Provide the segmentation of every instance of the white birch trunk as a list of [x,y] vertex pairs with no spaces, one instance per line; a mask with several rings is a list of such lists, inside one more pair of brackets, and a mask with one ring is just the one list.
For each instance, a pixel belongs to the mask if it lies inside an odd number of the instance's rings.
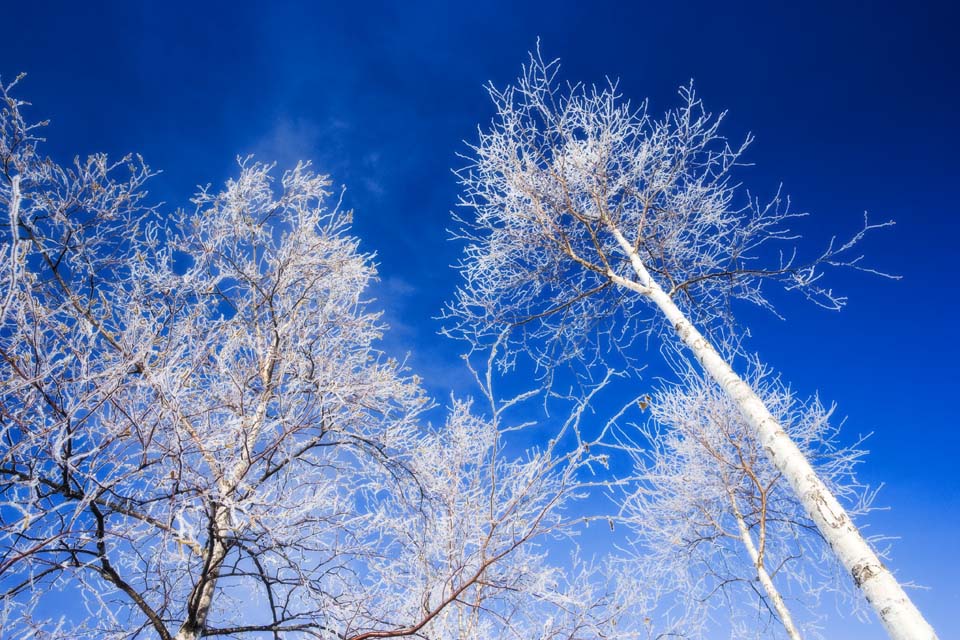
[[818,477],[804,455],[765,406],[760,398],[733,370],[710,343],[693,325],[649,273],[637,253],[619,230],[612,226],[612,233],[629,258],[640,283],[622,278],[611,272],[609,276],[614,282],[647,296],[664,314],[680,338],[708,373],[735,402],[773,463],[788,481],[808,513],[841,562],[877,613],[892,640],[936,640],[937,636],[888,569],[884,566],[833,495]]
[[736,504],[734,496],[730,495],[731,503],[741,539],[757,572],[757,576],[768,596],[789,637],[793,640],[803,640],[793,621],[792,617],[783,599],[765,568],[764,563],[756,546],[753,541],[748,528]]

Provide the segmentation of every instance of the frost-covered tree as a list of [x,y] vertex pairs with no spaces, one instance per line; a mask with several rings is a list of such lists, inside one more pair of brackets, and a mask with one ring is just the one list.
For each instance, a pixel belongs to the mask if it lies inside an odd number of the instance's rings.
[[723,335],[734,327],[730,303],[743,300],[770,308],[765,291],[776,282],[826,308],[839,309],[846,301],[821,282],[825,269],[841,266],[869,270],[853,251],[866,232],[878,225],[868,223],[847,242],[833,242],[810,262],[800,262],[791,247],[777,253],[775,244],[795,238],[785,226],[794,215],[778,197],[768,204],[741,195],[732,173],[746,145],[732,148],[719,133],[720,118],[706,113],[691,87],[681,90],[682,105],[659,119],[623,100],[615,87],[563,86],[555,79],[559,67],[536,54],[516,84],[503,90],[489,88],[497,113],[490,127],[483,131],[459,175],[464,189],[461,235],[468,243],[462,269],[465,280],[450,308],[448,332],[481,346],[497,340],[506,326],[512,328],[513,346],[525,349],[548,376],[560,361],[604,367],[615,355],[631,363],[640,360],[635,345],[652,330],[678,340],[735,402],[755,435],[894,638],[934,638],[934,632],[763,401],[711,344],[710,335]]
[[425,503],[420,523],[397,517],[387,519],[398,552],[370,566],[385,577],[379,584],[388,586],[400,580],[411,587],[407,590],[383,589],[381,596],[398,599],[378,607],[396,613],[397,623],[392,630],[374,631],[356,635],[355,639],[405,636],[460,639],[593,638],[606,621],[602,593],[580,576],[586,572],[581,566],[551,566],[544,547],[532,543],[546,537],[567,538],[574,517],[563,508],[583,490],[576,476],[586,459],[576,453],[568,456],[555,455],[550,447],[534,449],[521,458],[509,460],[501,453],[502,439],[497,419],[483,419],[470,413],[470,404],[455,403],[445,427],[426,437],[412,465],[424,494],[434,498]]
[[[681,602],[687,628],[702,629],[715,603],[728,603],[734,620],[742,620],[752,635],[768,637],[773,629],[756,628],[757,619],[777,619],[788,638],[800,639],[802,624],[791,615],[789,602],[816,615],[816,605],[824,592],[855,597],[850,580],[779,470],[772,465],[734,402],[715,382],[688,368],[683,372],[681,384],[665,385],[650,401],[651,421],[633,430],[618,432],[619,443],[632,456],[637,485],[623,497],[621,516],[631,529],[635,563],[648,581],[659,585]],[[802,402],[777,378],[754,361],[748,380],[833,493],[847,505],[852,517],[867,512],[874,495],[856,480],[855,468],[865,451],[838,443],[839,428],[830,422],[832,411],[815,398]]]
[[415,511],[403,502],[384,500],[377,547],[382,553],[365,561],[361,569],[363,594],[370,628],[328,637],[356,640],[405,637],[467,639],[594,638],[593,630],[604,624],[602,595],[589,593],[590,584],[576,581],[578,575],[567,567],[550,565],[543,546],[535,543],[546,537],[565,537],[572,522],[564,507],[582,491],[576,476],[582,459],[554,455],[550,448],[533,449],[521,458],[509,458],[501,453],[502,436],[497,419],[478,417],[468,402],[454,402],[446,424],[425,434],[410,459],[410,471],[419,493]]
[[[6,597],[28,604],[47,587],[79,590],[92,614],[69,635],[132,638],[142,625],[161,638],[187,638],[252,630],[320,629],[341,622],[330,611],[363,613],[350,567],[369,555],[378,530],[376,509],[359,509],[365,497],[404,477],[403,454],[416,446],[415,417],[424,400],[412,378],[372,348],[380,330],[376,315],[365,309],[360,295],[375,272],[346,230],[347,215],[325,207],[330,182],[302,165],[284,175],[276,192],[265,165],[246,163],[222,193],[200,193],[194,212],[177,214],[163,227],[141,207],[148,170],[135,158],[113,164],[100,155],[64,168],[39,155],[33,131],[20,119],[20,103],[6,95],[0,160],[5,174],[0,197],[9,215],[3,245],[10,255],[3,273],[2,390],[3,573]],[[256,594],[271,603],[256,615],[241,604]]]
[[[302,164],[276,179],[269,166],[246,160],[222,191],[201,190],[192,210],[164,216],[146,206],[144,184],[152,174],[138,157],[112,162],[100,154],[64,167],[41,155],[38,125],[28,124],[7,85],[0,114],[0,205],[7,221],[0,229],[0,589],[4,638],[259,638],[550,637],[534,611],[562,611],[563,578],[532,545],[562,526],[561,509],[577,492],[577,468],[586,457],[565,457],[546,447],[512,459],[501,454],[498,416],[475,417],[459,402],[442,429],[427,429],[420,414],[428,404],[415,377],[375,348],[383,327],[362,297],[376,270],[348,231],[349,214],[329,203],[329,181]],[[575,629],[582,618],[570,615],[556,629]]]

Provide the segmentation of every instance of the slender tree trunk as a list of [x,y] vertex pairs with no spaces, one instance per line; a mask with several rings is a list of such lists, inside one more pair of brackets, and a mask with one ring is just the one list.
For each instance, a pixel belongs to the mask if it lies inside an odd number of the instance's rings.
[[681,340],[693,353],[704,369],[735,402],[773,463],[788,481],[808,513],[841,562],[877,613],[891,638],[895,640],[936,640],[936,634],[890,572],[881,562],[834,496],[818,477],[804,455],[765,406],[757,394],[733,370],[710,343],[693,325],[648,272],[638,254],[618,229],[611,225],[612,233],[630,260],[640,283],[627,280],[611,272],[609,276],[614,282],[647,296],[664,314]]
[[766,592],[789,637],[793,640],[802,640],[802,637],[793,622],[792,617],[781,595],[774,585],[771,577],[766,570],[764,563],[756,546],[753,541],[748,528],[736,504],[734,496],[730,494],[731,503],[741,539],[756,570],[758,579]]
[[9,275],[9,281],[5,283],[7,290],[6,296],[0,305],[0,320],[5,319],[7,309],[16,292],[21,267],[18,247],[19,221],[20,206],[22,198],[20,188],[21,175],[15,175],[10,179],[11,187],[11,195],[9,207],[9,222],[11,234],[8,263]]

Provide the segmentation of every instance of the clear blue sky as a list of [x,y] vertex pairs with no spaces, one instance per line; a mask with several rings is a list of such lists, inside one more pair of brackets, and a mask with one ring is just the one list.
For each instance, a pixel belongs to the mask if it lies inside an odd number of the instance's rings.
[[[393,326],[386,348],[397,353],[412,352],[411,363],[438,393],[444,384],[465,385],[455,346],[437,338],[434,318],[458,282],[452,268],[461,248],[446,237],[458,189],[450,170],[461,163],[455,156],[493,114],[482,85],[512,81],[539,35],[546,56],[562,58],[565,78],[591,82],[618,76],[624,94],[638,100],[649,96],[654,113],[675,105],[675,88],[693,78],[709,108],[729,111],[727,135],[757,135],[741,178],[758,194],[770,194],[781,181],[797,207],[814,214],[804,226],[814,250],[832,229],[850,233],[866,209],[876,218],[895,218],[898,226],[871,239],[865,246],[875,265],[904,276],[899,283],[844,273],[835,282],[852,300],[842,314],[827,313],[784,296],[785,321],[750,313],[754,347],[798,389],[838,403],[850,434],[873,431],[864,479],[887,483],[880,500],[892,509],[871,519],[871,531],[901,536],[891,563],[901,577],[931,587],[914,596],[943,638],[959,637],[960,499],[957,416],[960,346],[955,334],[959,275],[957,202],[960,95],[959,11],[948,3],[761,2],[585,3],[449,3],[412,7],[407,3],[194,3],[122,2],[6,3],[1,12],[0,75],[31,74],[17,92],[35,103],[35,115],[52,118],[47,151],[62,158],[76,154],[137,151],[164,173],[153,182],[152,193],[172,206],[184,206],[197,183],[221,183],[234,169],[234,156],[249,153],[286,165],[304,157],[348,187],[346,203],[357,211],[355,229],[367,250],[377,252],[383,279],[376,292]],[[882,637],[880,627],[873,625],[848,637]]]

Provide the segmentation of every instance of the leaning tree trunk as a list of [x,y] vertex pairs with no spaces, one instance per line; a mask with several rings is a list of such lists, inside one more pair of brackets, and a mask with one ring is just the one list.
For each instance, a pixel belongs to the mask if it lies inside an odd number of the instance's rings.
[[821,481],[802,452],[790,438],[759,397],[719,354],[706,338],[698,331],[663,289],[650,275],[638,254],[618,229],[612,227],[611,231],[628,258],[640,282],[622,278],[611,271],[607,274],[613,282],[646,296],[660,309],[685,345],[691,350],[704,369],[735,402],[773,463],[788,481],[808,513],[841,562],[877,613],[890,637],[895,640],[936,640],[936,633],[863,537],[827,486]]
[[772,578],[767,571],[763,560],[757,547],[754,543],[746,523],[736,503],[734,495],[730,492],[729,497],[741,540],[757,573],[757,577],[767,594],[790,640],[803,640],[781,595],[773,583]]

